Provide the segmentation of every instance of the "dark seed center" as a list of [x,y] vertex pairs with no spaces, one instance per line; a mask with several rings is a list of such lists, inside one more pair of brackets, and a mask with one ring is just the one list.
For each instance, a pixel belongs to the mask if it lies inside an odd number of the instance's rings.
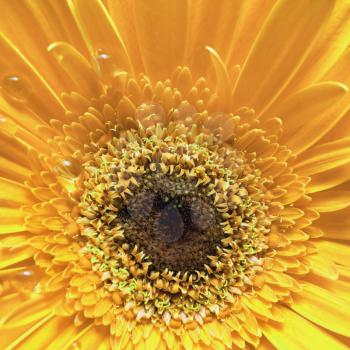
[[151,260],[156,268],[168,268],[175,271],[202,270],[208,262],[208,255],[215,255],[217,246],[223,237],[218,214],[206,196],[197,189],[188,184],[175,184],[172,180],[157,179],[148,186],[138,190],[118,211],[118,216],[124,227],[124,234],[128,242],[132,245],[138,245]]

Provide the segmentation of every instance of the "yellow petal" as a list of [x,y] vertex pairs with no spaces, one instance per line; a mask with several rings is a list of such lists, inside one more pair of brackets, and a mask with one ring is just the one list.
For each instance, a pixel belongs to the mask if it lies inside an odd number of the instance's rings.
[[319,254],[308,255],[301,260],[307,264],[307,265],[311,267],[311,271],[315,274],[322,277],[333,280],[336,280],[338,277],[338,271],[336,266],[333,262],[332,260],[326,259],[323,255],[318,253]]
[[134,9],[135,1],[125,0],[108,0],[108,9],[111,17],[116,27],[120,33],[122,38],[124,39],[124,43],[130,59],[136,72],[143,72],[144,70],[138,42],[137,33],[135,26]]
[[232,334],[232,340],[235,345],[240,349],[244,349],[246,348],[245,345],[245,341],[241,336],[239,333],[235,332],[233,333]]
[[33,198],[29,190],[21,184],[17,182],[7,179],[0,177],[0,205],[4,206],[8,205],[12,207],[14,206],[18,208],[23,205],[33,203]]
[[[307,275],[307,281],[314,284],[325,288],[330,292],[337,296],[337,297],[342,298],[346,303],[349,299],[350,283],[350,281],[340,280],[341,279],[332,281],[328,279],[317,276],[313,276],[309,275],[308,277]],[[336,267],[340,270],[338,266]]]
[[212,64],[213,64],[216,76],[217,84],[217,92],[219,99],[219,105],[220,111],[227,111],[229,106],[232,88],[230,79],[225,65],[221,58],[215,50],[207,46],[206,48],[209,52]]
[[[214,2],[210,0],[203,0],[199,1],[188,1],[189,7],[190,24],[188,38],[186,45],[186,64],[196,72],[200,72],[203,76],[207,75],[208,68],[210,67],[210,60],[204,49],[207,46],[213,47],[220,55],[228,67],[234,67],[238,64],[243,63],[266,17],[269,13],[275,1],[269,0],[262,2],[258,0],[242,1],[224,1]],[[231,70],[229,75],[232,77]]]
[[[50,338],[50,344],[48,344],[46,350],[53,350],[60,349],[64,350],[69,348],[71,345],[72,347],[76,344],[75,338],[79,337],[80,333],[88,330],[87,328],[88,322],[84,322],[83,324],[78,326],[74,324],[74,320],[72,318],[64,317],[65,318],[60,318],[61,320],[56,330],[56,335],[54,335]],[[59,336],[57,336],[57,331],[59,331]],[[44,338],[48,338],[46,335]]]
[[89,63],[74,47],[66,43],[62,42],[56,42],[51,44],[48,48],[49,52],[53,53],[56,60],[61,66],[67,76],[75,85],[74,89],[77,91],[87,95],[88,97],[93,96],[98,96],[103,92],[102,87],[100,82],[98,79],[96,72],[94,72]]
[[320,145],[319,145],[308,150],[307,152],[303,153],[302,157],[299,162],[295,165],[296,172],[301,175],[308,176],[322,172],[341,166],[350,162],[350,137],[342,139]]
[[[65,343],[62,344],[62,334],[64,335],[65,332],[69,333],[71,336],[74,335],[74,329],[75,327],[71,318],[63,318],[58,316],[50,315],[46,317],[41,321],[34,327],[27,332],[23,334],[14,342],[12,342],[8,349],[9,350],[13,348],[18,349],[47,349],[52,348],[52,341],[57,345],[61,343],[64,347]],[[59,340],[61,341],[57,341],[57,337]]]
[[275,292],[274,294],[273,288],[269,287],[266,283],[259,291],[256,292],[260,295],[259,296],[266,300],[271,302],[275,302],[278,301],[278,297],[277,299]]
[[[266,118],[273,116],[279,116],[283,121],[283,132],[281,138],[282,142],[292,149],[294,153],[299,153],[311,146],[331,129],[343,115],[338,110],[332,109],[335,104],[343,98],[348,89],[345,85],[335,82],[322,82],[306,88],[290,96],[271,110],[266,113]],[[313,132],[317,127],[317,133]]]
[[[239,78],[234,95],[235,107],[248,106],[260,112],[267,106],[281,93],[295,73],[305,58],[313,42],[322,26],[333,8],[334,1],[323,0],[307,2],[300,0],[296,1],[279,1],[274,7],[259,34],[254,44],[242,69],[242,73]],[[270,74],[272,70],[275,74]]]
[[144,64],[146,73],[153,79],[168,78],[170,73],[174,70],[177,65],[183,64],[188,20],[187,16],[188,8],[187,0],[170,0],[166,1],[158,0],[145,1],[135,1],[135,22],[141,54]]
[[320,328],[285,307],[280,306],[280,310],[284,315],[285,322],[278,324],[270,322],[261,324],[264,335],[273,345],[277,350],[292,350],[329,349],[344,350],[348,348],[334,337],[325,332]]
[[327,191],[324,191],[311,195],[312,201],[309,206],[318,211],[319,212],[330,212],[340,210],[350,206],[350,191],[342,190],[331,190]]
[[341,243],[330,241],[325,240],[321,240],[314,243],[319,251],[321,256],[324,256],[324,259],[333,261],[338,264],[350,267],[350,261],[349,257],[350,253],[350,248],[348,244]]
[[273,316],[271,312],[271,306],[269,307],[264,304],[259,298],[255,297],[250,298],[244,297],[242,299],[242,303],[254,313],[267,319],[273,319]]
[[100,317],[104,315],[112,306],[112,304],[111,300],[106,298],[106,299],[101,300],[96,304],[94,314],[95,317]]
[[57,303],[57,296],[49,297],[43,297],[39,295],[35,295],[37,296],[32,296],[29,300],[22,302],[15,306],[8,314],[4,315],[0,321],[0,326],[4,329],[10,329],[23,326],[24,325],[30,325],[33,321],[37,321],[52,313],[53,310]]
[[185,350],[192,350],[193,344],[193,342],[191,338],[188,333],[188,332],[185,331],[182,337],[182,344]]
[[176,337],[174,333],[171,331],[165,331],[163,334],[163,338],[166,344],[169,349],[173,348],[174,345],[176,341]]
[[350,180],[350,162],[342,166],[336,167],[338,168],[333,168],[321,173],[313,175],[311,179],[310,183],[307,184],[307,193],[313,193],[321,191],[335,187],[349,180]]
[[77,346],[79,350],[89,350],[93,349],[100,350],[106,350],[110,349],[109,344],[110,339],[110,335],[109,328],[104,326],[99,326],[92,324],[84,328],[79,334],[72,338],[72,342],[68,343],[62,350],[69,350]]
[[0,207],[0,216],[1,214],[0,223],[0,234],[3,234],[15,232],[21,232],[26,230],[24,226],[24,221],[25,213],[23,212],[19,209],[12,208]]
[[0,175],[1,177],[8,178],[14,181],[18,182],[22,182],[28,179],[31,174],[31,172],[28,168],[16,163],[1,156],[0,157],[0,164],[1,162]]
[[331,79],[342,81],[347,78],[348,64],[344,66],[339,62],[342,58],[348,47],[350,42],[349,37],[350,23],[349,19],[350,9],[348,1],[337,1],[328,23],[321,34],[316,43],[302,70],[301,70],[296,79],[299,87],[310,81],[315,81]]
[[324,237],[333,239],[337,239],[350,240],[350,233],[349,229],[350,221],[350,211],[349,207],[344,209],[336,212],[323,213],[320,218],[316,223],[316,226],[320,228],[324,233]]
[[0,310],[0,320],[4,319],[4,317],[17,307],[18,307],[18,304],[23,303],[27,300],[28,300],[30,296],[29,295],[25,295],[22,293],[10,293],[12,294],[3,295],[1,299],[2,304]]
[[340,276],[342,280],[350,281],[350,268],[348,267],[342,266],[337,264],[337,268],[339,272]]
[[[50,115],[50,117],[64,114],[64,108],[61,101],[57,95],[34,67],[12,43],[0,31],[0,46],[2,54],[0,58],[0,72],[1,76],[13,75],[13,74],[17,75],[26,82],[24,86],[25,95],[22,94],[28,106],[41,115],[45,116]],[[37,100],[40,95],[40,101]],[[11,57],[11,60],[6,58]]]
[[150,334],[145,340],[145,349],[156,350],[161,339],[161,334],[158,328],[154,327],[152,332]]
[[[76,24],[70,11],[68,5],[65,1],[44,1],[46,2],[28,1],[30,2],[15,3],[3,2],[0,17],[0,29],[20,50],[32,63],[35,67],[40,69],[40,73],[55,91],[59,92],[65,87],[64,80],[56,68],[53,60],[47,55],[46,48],[50,43],[60,40],[71,43],[81,51],[86,51],[83,41]],[[13,30],[13,23],[16,23],[16,30]]]
[[345,336],[349,336],[350,322],[350,307],[348,303],[325,289],[309,283],[305,283],[302,291],[293,297],[293,303],[291,304],[291,308],[302,316],[323,327],[334,332]]
[[[7,159],[28,168],[28,161],[26,157],[27,150],[26,147],[18,136],[19,130],[21,127],[19,123],[12,118],[5,116],[1,116],[0,119],[1,126],[0,127],[1,134],[0,143],[0,155]],[[0,115],[2,114],[0,111]],[[1,100],[0,103],[1,106]]]
[[[25,340],[29,340],[29,344],[31,341],[33,333],[34,334],[33,338],[35,339],[35,345],[41,344],[45,345],[45,341],[44,339],[48,340],[47,338],[43,338],[38,344],[38,339],[35,338],[35,333],[47,324],[51,320],[54,318],[54,315],[51,313],[44,317],[39,320],[34,321],[27,325],[26,325],[12,329],[6,329],[6,337],[3,337],[3,340],[0,340],[0,345],[4,340],[4,345],[7,345],[3,347],[7,350],[18,349],[28,349],[28,342]],[[31,348],[33,348],[33,344],[31,344]],[[17,336],[13,336],[16,334],[17,332]]]
[[245,313],[246,319],[244,323],[243,324],[244,328],[250,333],[254,335],[254,336],[261,337],[261,330],[256,318],[248,309]]
[[[259,6],[254,0],[248,3],[235,1],[225,1],[215,2],[208,0],[204,0],[199,2],[188,1],[191,25],[189,27],[189,35],[186,44],[186,64],[193,68],[205,76],[207,71],[210,66],[210,60],[204,48],[208,46],[212,47],[226,58],[230,51],[233,50],[234,41],[237,37],[238,31],[243,34],[251,34],[246,31],[241,31],[238,25],[243,16],[246,20],[250,20],[253,15],[247,16],[247,12],[252,11],[252,6]],[[262,11],[262,19],[268,10],[261,7],[255,13],[255,20],[259,22],[257,18]],[[235,50],[234,52],[242,57],[241,51]],[[252,26],[257,25],[252,19]],[[249,45],[253,39],[250,36],[250,40]],[[242,25],[247,23],[242,20]],[[243,45],[247,42],[243,40]],[[254,1],[254,5],[250,4]]]
[[96,55],[98,50],[108,55],[111,55],[113,60],[117,63],[119,70],[126,70],[130,72],[133,70],[125,45],[115,24],[112,20],[102,1],[69,0],[69,5],[75,17],[82,34],[89,49],[91,55]]
[[256,348],[259,350],[273,350],[277,349],[264,337],[261,337],[263,338],[260,341],[260,343],[258,347]]

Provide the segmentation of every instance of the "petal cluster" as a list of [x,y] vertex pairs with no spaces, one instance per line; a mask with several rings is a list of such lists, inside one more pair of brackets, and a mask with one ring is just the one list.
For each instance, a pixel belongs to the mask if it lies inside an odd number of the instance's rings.
[[[341,1],[276,1],[240,3],[233,2],[121,1],[74,1],[3,3],[6,16],[0,13],[0,212],[0,347],[7,349],[223,349],[346,349],[349,345],[350,309],[348,304],[350,283],[349,244],[349,98],[347,94],[349,81],[349,4]],[[14,17],[19,31],[11,30]]]

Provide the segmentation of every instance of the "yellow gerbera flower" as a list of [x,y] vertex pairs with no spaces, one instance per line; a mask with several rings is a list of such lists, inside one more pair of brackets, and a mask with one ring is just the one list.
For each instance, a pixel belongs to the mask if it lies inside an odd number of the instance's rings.
[[96,349],[198,350],[203,349],[292,349],[348,349],[350,345],[350,233],[350,167],[349,98],[346,84],[350,84],[350,5],[348,1],[318,0],[181,1],[83,0],[17,1],[1,0],[0,21],[0,348],[33,350]]

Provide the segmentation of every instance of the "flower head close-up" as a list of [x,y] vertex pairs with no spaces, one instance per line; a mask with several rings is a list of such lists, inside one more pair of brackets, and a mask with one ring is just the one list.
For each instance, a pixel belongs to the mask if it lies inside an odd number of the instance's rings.
[[0,349],[9,350],[311,350],[345,350],[350,348],[350,99],[350,1],[341,0],[0,0]]

